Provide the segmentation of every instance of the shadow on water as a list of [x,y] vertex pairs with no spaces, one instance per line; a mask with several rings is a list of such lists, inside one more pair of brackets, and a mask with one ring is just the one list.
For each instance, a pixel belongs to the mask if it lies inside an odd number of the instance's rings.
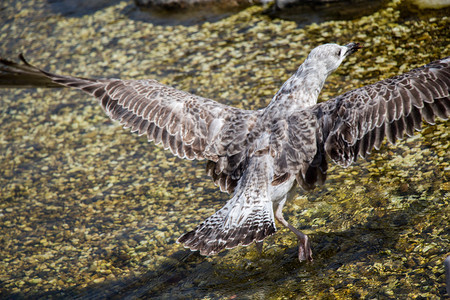
[[310,24],[333,20],[349,20],[361,17],[365,15],[371,14],[380,9],[388,2],[384,0],[369,1],[365,0],[341,0],[339,1],[304,1],[296,5],[290,5],[281,9],[275,6],[272,7],[266,11],[266,14],[272,18],[279,18],[296,22],[299,27],[305,26]]
[[[264,14],[273,19],[277,18],[296,22],[299,28],[314,23],[320,23],[325,21],[338,20],[350,20],[371,14],[385,6],[388,0],[378,0],[374,1],[362,0],[340,0],[338,1],[305,1],[300,4],[290,5],[281,9],[275,5],[269,6],[265,9]],[[151,23],[155,25],[169,26],[178,25],[190,26],[207,22],[216,22],[235,14],[241,10],[246,8],[246,6],[234,7],[215,7],[211,5],[202,7],[197,7],[182,9],[169,9],[140,7],[133,1],[129,0],[129,4],[122,11],[123,15],[133,20]],[[52,12],[58,14],[68,17],[79,17],[92,14],[107,7],[118,4],[122,0],[99,0],[95,1],[87,0],[46,0]],[[420,10],[412,4],[406,3],[403,7],[402,14],[410,18]],[[436,10],[430,10],[432,14],[436,14]]]
[[202,24],[206,22],[211,22],[211,23],[219,21],[232,15],[239,12],[242,8],[232,8],[226,9],[206,7],[206,8],[189,9],[183,10],[173,10],[155,9],[140,7],[130,3],[124,10],[123,13],[128,17],[133,20],[147,22],[157,25],[168,26],[178,25],[191,26],[197,24]]
[[[365,0],[341,0],[336,2],[306,1],[304,3],[282,9],[277,8],[275,5],[267,6],[263,13],[265,15],[272,19],[278,18],[296,22],[299,27],[303,27],[312,23],[318,23],[331,20],[349,20],[361,17],[372,13],[380,9],[388,1],[384,0],[369,1]],[[124,14],[132,19],[149,22],[158,25],[172,25],[176,24],[187,25],[201,24],[205,22],[215,22],[234,14],[247,7],[246,6],[225,8],[208,6],[204,7],[197,7],[189,9],[175,10],[154,9],[138,7],[134,5],[129,5]]]
[[[282,9],[277,8],[275,5],[269,6],[264,13],[271,18],[279,18],[294,21],[301,27],[313,23],[318,23],[330,20],[347,20],[357,18],[372,13],[381,8],[386,1],[384,0],[371,1],[363,0],[342,0],[337,2],[306,1],[305,3]],[[129,3],[123,10],[123,15],[131,19],[164,26],[177,25],[183,25],[188,26],[196,24],[202,24],[206,22],[216,22],[228,17],[246,8],[246,6],[234,7],[215,7],[211,5],[203,7],[196,6],[192,8],[178,9],[148,8],[139,6],[133,1],[129,1]],[[53,12],[68,17],[80,17],[84,15],[94,14],[97,11],[121,2],[120,0],[101,0],[97,1],[83,0],[47,0],[50,7]]]
[[[138,298],[169,299],[212,297],[238,298],[255,297],[258,290],[264,298],[278,295],[281,286],[288,281],[295,282],[295,293],[300,296],[311,290],[320,290],[320,284],[326,289],[330,287],[325,282],[328,275],[334,273],[343,266],[370,262],[374,256],[383,260],[383,255],[394,248],[402,231],[410,227],[411,220],[419,216],[426,209],[426,205],[415,199],[413,204],[408,209],[388,211],[381,217],[372,216],[363,223],[356,224],[347,230],[339,232],[315,232],[310,234],[314,256],[314,263],[299,263],[297,259],[297,247],[280,247],[275,251],[271,251],[275,242],[272,237],[265,243],[263,252],[259,255],[254,246],[239,248],[239,264],[230,264],[230,253],[226,251],[211,259],[200,256],[197,252],[186,250],[178,251],[171,255],[153,271],[143,271],[142,275],[90,285],[85,288],[70,288],[63,290],[52,291],[26,296],[35,299],[55,298],[60,299],[133,299]],[[333,286],[336,290],[349,284],[355,284],[362,279],[352,277],[342,278]],[[383,297],[383,292],[373,291],[366,296]],[[10,299],[17,299],[24,295],[10,295]],[[324,278],[320,283],[314,278]]]
[[[151,23],[155,25],[183,25],[188,26],[196,24],[201,24],[205,22],[216,22],[240,11],[246,7],[237,7],[223,8],[210,6],[204,7],[197,7],[190,9],[171,10],[165,9],[138,7],[134,1],[128,0],[129,4],[122,11],[123,15],[131,19]],[[107,7],[118,4],[122,0],[100,0],[96,1],[86,0],[47,0],[51,11],[56,14],[60,14],[67,17],[80,17],[92,14]]]
[[94,13],[107,7],[115,5],[121,2],[121,0],[94,0],[96,1],[88,0],[47,0],[47,2],[54,13],[69,17],[80,17],[84,15],[94,14]]

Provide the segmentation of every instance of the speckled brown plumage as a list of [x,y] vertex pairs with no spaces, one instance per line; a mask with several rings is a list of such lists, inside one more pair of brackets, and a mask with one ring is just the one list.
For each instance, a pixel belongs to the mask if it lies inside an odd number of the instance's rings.
[[28,85],[33,81],[44,86],[62,85],[79,89],[95,97],[110,118],[140,135],[146,135],[149,140],[162,145],[180,158],[208,160],[207,171],[221,190],[234,194],[225,206],[194,229],[180,237],[178,241],[193,250],[199,250],[202,255],[214,255],[223,249],[262,241],[276,231],[275,219],[293,231],[299,239],[299,260],[312,259],[308,237],[288,224],[280,213],[296,182],[304,189],[310,189],[326,180],[327,158],[346,168],[359,157],[366,157],[374,148],[378,149],[385,137],[392,143],[421,129],[422,120],[433,124],[436,117],[447,119],[450,114],[450,56],[401,75],[350,91],[326,102],[317,104],[317,99],[327,76],[336,69],[346,57],[360,48],[358,44],[352,43],[345,46],[327,44],[315,48],[298,70],[280,89],[266,108],[255,111],[243,110],[228,106],[166,86],[154,80],[92,79],[52,74],[29,65],[22,57],[24,64],[18,64],[4,59],[0,60],[0,84],[4,84],[4,76],[10,76],[10,85]]

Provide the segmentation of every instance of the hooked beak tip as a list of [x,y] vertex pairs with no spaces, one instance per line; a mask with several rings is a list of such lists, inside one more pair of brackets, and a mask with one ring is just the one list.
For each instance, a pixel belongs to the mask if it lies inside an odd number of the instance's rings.
[[363,47],[360,43],[352,43],[354,42],[347,44],[346,47],[348,48],[347,53],[347,55],[354,53],[360,49],[364,48]]

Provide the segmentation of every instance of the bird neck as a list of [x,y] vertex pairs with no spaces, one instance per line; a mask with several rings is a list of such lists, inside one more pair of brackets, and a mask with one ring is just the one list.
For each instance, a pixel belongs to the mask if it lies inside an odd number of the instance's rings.
[[323,67],[311,64],[307,59],[299,68],[295,74],[288,79],[274,97],[268,107],[280,106],[290,110],[295,110],[311,106],[316,104],[320,92],[326,79],[330,73]]

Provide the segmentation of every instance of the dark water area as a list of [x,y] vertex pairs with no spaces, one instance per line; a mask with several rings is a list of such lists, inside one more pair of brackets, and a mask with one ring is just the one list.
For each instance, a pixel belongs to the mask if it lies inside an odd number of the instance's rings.
[[[180,235],[193,228],[221,207],[231,196],[219,192],[205,172],[205,163],[182,160],[111,122],[94,100],[74,89],[29,89],[0,89],[0,294],[0,298],[63,298],[102,299],[108,298],[201,299],[344,299],[353,298],[412,299],[416,298],[439,299],[446,297],[444,260],[450,253],[449,209],[450,195],[450,153],[449,122],[440,120],[434,125],[425,125],[421,132],[394,145],[385,144],[368,158],[345,170],[332,164],[326,184],[307,193],[301,191],[283,210],[291,224],[311,236],[314,263],[298,263],[296,237],[283,228],[265,241],[262,254],[253,245],[227,250],[216,256],[204,257],[185,249],[175,242]],[[128,1],[27,1],[7,0],[0,3],[0,56],[15,59],[20,52],[33,64],[55,72],[86,77],[153,78],[180,89],[245,109],[263,108],[315,46],[330,42],[344,44],[351,41],[364,43],[364,49],[348,59],[329,79],[321,95],[322,102],[347,91],[409,70],[450,54],[450,22],[448,9],[420,10],[403,1],[386,2],[364,14],[351,17],[313,17],[313,21],[293,21],[268,14],[267,8],[255,6],[207,19],[188,17],[183,21],[169,15],[159,18],[145,14]]]
[[[296,22],[299,26],[303,26],[313,23],[318,23],[333,20],[349,20],[368,15],[383,7],[388,1],[383,0],[369,1],[342,0],[342,1],[321,2],[317,1],[307,1],[303,4],[290,5],[281,9],[274,4],[267,5],[263,5],[264,9],[263,13],[272,18],[279,18]],[[233,6],[229,7],[217,7],[213,5],[196,6],[182,9],[169,9],[159,8],[154,6],[150,7],[140,6],[133,1],[129,1],[127,7],[122,11],[123,15],[131,19],[152,23],[156,25],[191,25],[218,21],[238,12],[246,8]],[[47,3],[52,13],[61,15],[67,17],[79,17],[86,15],[93,14],[98,11],[121,2],[120,0],[104,0],[100,1],[80,0],[48,0]]]
[[99,0],[95,1],[85,0],[47,0],[47,5],[51,10],[53,14],[58,14],[67,17],[81,17],[85,15],[93,14],[105,8],[119,4],[122,1],[116,0]]

